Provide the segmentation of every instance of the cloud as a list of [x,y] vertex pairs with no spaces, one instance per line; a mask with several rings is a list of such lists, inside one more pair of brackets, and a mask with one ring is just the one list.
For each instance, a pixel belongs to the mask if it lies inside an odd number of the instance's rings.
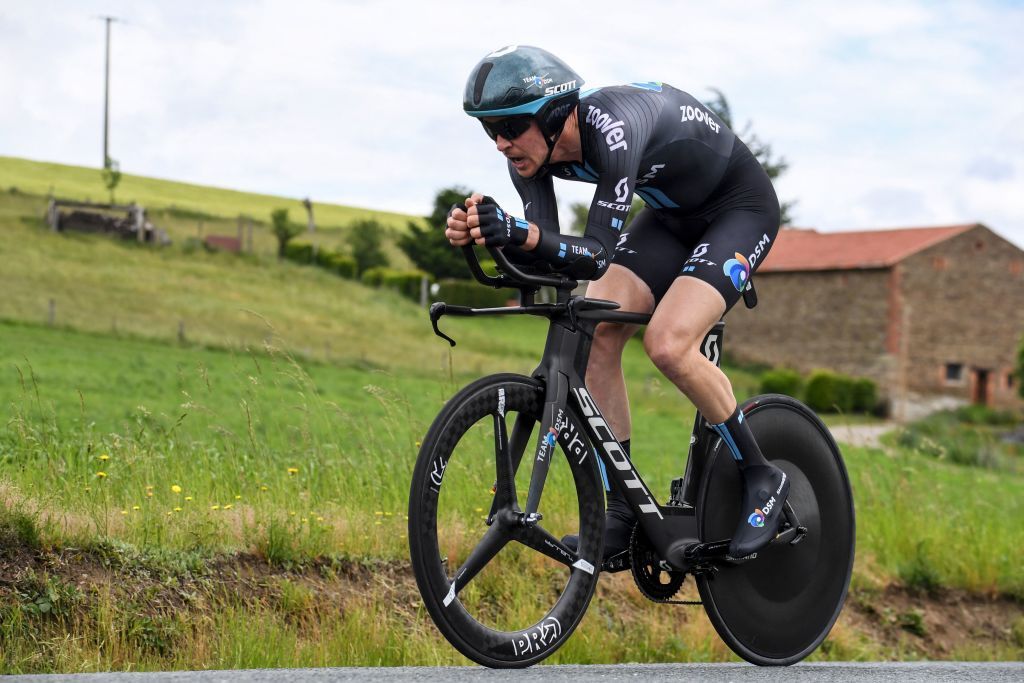
[[[626,12],[621,3],[592,0],[583,12],[571,5],[525,0],[516,4],[517,22],[509,21],[507,4],[483,0],[429,4],[264,0],[260,2],[65,2],[13,4],[0,10],[0,63],[21,65],[0,71],[0,92],[14,93],[0,110],[0,153],[96,166],[101,162],[103,25],[93,17],[107,12],[127,20],[114,26],[111,116],[112,154],[127,172],[425,214],[437,189],[458,183],[486,191],[511,208],[519,205],[503,162],[476,124],[460,113],[464,78],[485,53],[506,44],[542,44],[566,59],[592,86],[653,79],[666,81],[707,100],[715,86],[728,96],[739,129],[746,124],[791,165],[777,185],[781,199],[797,199],[796,221],[823,229],[878,227],[883,220],[915,224],[982,220],[1024,246],[1024,211],[1013,193],[992,188],[1015,179],[1013,163],[1024,153],[1024,44],[1019,38],[1024,8],[1004,3],[865,2],[852,5],[794,2],[686,4],[649,0],[640,12]],[[561,202],[590,201],[592,186],[561,182],[556,187]]]

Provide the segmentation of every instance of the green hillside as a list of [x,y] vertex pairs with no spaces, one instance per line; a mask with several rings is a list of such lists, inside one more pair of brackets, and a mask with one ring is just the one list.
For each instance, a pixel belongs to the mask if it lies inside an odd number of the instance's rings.
[[[116,197],[119,203],[135,202],[154,209],[173,208],[181,212],[206,214],[212,217],[233,219],[241,213],[266,222],[272,209],[289,208],[293,219],[305,222],[305,211],[299,198],[278,197],[140,176],[124,173],[116,190]],[[109,200],[101,175],[101,169],[66,165],[0,156],[0,190],[15,188],[24,193],[45,196],[51,194],[59,198],[103,202]],[[341,226],[355,219],[373,218],[387,225],[402,229],[411,217],[404,214],[316,202],[314,210],[318,225],[328,228]]]
[[[41,221],[46,199],[37,193],[42,164],[0,159],[0,458],[0,582],[0,673],[118,669],[464,663],[430,625],[408,577],[406,497],[419,441],[444,400],[473,378],[499,371],[530,373],[537,363],[547,328],[533,318],[445,319],[441,327],[459,342],[454,349],[433,335],[425,309],[397,294],[276,259],[266,231],[253,254],[208,253],[191,239],[202,230],[231,232],[234,193],[201,187],[187,212],[168,186],[152,195],[169,204],[153,213],[176,239],[162,249],[93,235],[51,233]],[[843,448],[858,502],[858,555],[848,615],[815,657],[850,660],[932,655],[905,641],[932,627],[914,607],[892,611],[885,594],[890,587],[930,593],[950,588],[1015,606],[1024,594],[1024,571],[1020,564],[1024,479],[1014,468],[999,472],[943,462],[911,445],[899,443],[885,449]],[[730,656],[703,616],[644,603],[625,574],[601,580],[604,591],[580,632],[552,661],[726,661]],[[624,363],[634,417],[633,454],[659,499],[683,468],[693,409],[645,357],[639,339],[626,347]],[[1013,607],[988,650],[955,650],[950,657],[1019,657],[1024,643],[1024,619]],[[508,601],[522,600],[536,574],[499,577]],[[726,369],[740,398],[758,393],[759,377],[750,371]],[[545,512],[572,510],[554,467]],[[450,485],[455,497],[488,502],[490,488]],[[896,630],[891,641],[863,635],[865,618]],[[316,234],[327,244],[344,245],[345,227]],[[466,534],[479,531],[469,513]]]

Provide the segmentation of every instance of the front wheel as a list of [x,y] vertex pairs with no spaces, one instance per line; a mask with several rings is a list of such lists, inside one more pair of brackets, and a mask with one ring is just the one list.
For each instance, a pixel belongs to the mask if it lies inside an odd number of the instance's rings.
[[[738,562],[726,561],[697,577],[697,585],[709,619],[728,646],[741,657],[757,665],[788,665],[799,661],[815,650],[829,633],[845,602],[854,560],[855,522],[852,492],[841,454],[828,430],[813,411],[795,399],[780,395],[766,395],[749,400],[741,410],[764,456],[787,473],[791,482],[788,502],[802,527],[807,530],[797,544],[773,543],[750,559]],[[698,500],[698,520],[702,542],[730,538],[741,515],[741,481],[735,463],[720,442],[711,449]]]
[[[423,442],[413,476],[409,507],[409,533],[412,567],[427,610],[444,637],[465,656],[482,665],[501,668],[526,667],[547,657],[565,642],[585,613],[595,588],[601,561],[604,518],[603,491],[595,456],[574,415],[566,408],[558,408],[554,426],[540,434],[544,404],[544,384],[520,375],[496,375],[474,382],[451,399],[435,420]],[[521,491],[524,505],[534,462],[545,457],[550,464],[541,505],[542,520],[528,520],[519,505]],[[559,540],[566,534],[579,534],[579,553],[573,552]]]

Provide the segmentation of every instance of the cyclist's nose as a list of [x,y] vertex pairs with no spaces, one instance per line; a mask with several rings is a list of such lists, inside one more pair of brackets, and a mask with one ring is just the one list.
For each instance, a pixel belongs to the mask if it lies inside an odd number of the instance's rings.
[[497,150],[503,153],[513,144],[508,140],[499,134],[495,139],[496,145]]

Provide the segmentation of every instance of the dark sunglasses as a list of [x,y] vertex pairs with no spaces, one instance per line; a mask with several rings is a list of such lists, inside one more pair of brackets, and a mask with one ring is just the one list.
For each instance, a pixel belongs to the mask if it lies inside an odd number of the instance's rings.
[[493,122],[488,122],[482,119],[480,121],[488,135],[492,140],[496,140],[499,135],[505,139],[511,141],[516,139],[529,129],[533,120],[533,116],[517,116],[503,118]]

